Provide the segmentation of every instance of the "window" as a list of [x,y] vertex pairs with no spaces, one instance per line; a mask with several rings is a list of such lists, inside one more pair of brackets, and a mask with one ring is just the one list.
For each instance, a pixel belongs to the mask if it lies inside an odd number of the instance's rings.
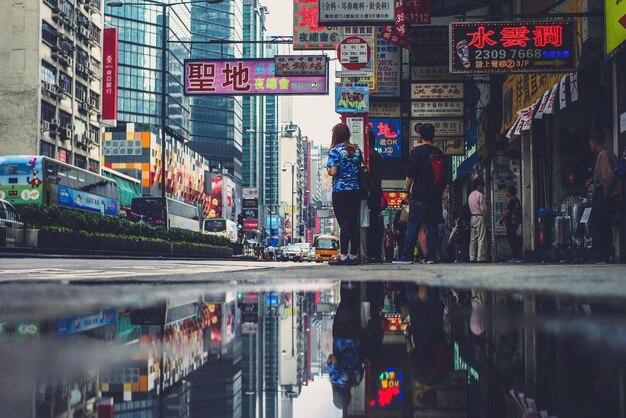
[[87,100],[87,87],[77,81],[75,83],[75,95],[76,99],[86,103]]
[[55,28],[46,21],[42,21],[42,37],[43,41],[52,47],[56,47],[57,43],[57,32]]
[[44,121],[50,122],[51,120],[56,119],[56,106],[47,102],[43,101],[41,103],[41,119]]
[[94,107],[99,108],[100,104],[100,95],[94,92],[95,91],[90,91],[89,94],[89,104]]
[[87,53],[82,49],[77,47],[76,52],[76,63],[81,66],[86,70],[88,66],[89,62],[89,57]]
[[100,61],[99,61],[92,56],[92,57],[89,58],[90,62],[91,69],[97,74],[99,74],[100,73],[101,65]]
[[43,0],[44,2],[45,3],[52,7],[52,8],[56,8],[58,4],[58,1],[56,0]]
[[82,135],[82,134],[86,133],[86,122],[80,119],[76,118],[74,122],[74,133],[78,135]]
[[59,111],[59,117],[60,125],[63,127],[71,127],[72,123],[72,116],[68,113],[64,111],[60,110]]
[[42,76],[42,81],[48,82],[54,84],[56,84],[56,68],[52,65],[44,61],[42,61],[42,71],[41,78]]
[[66,74],[65,74],[61,72],[59,74],[59,84],[63,91],[71,96],[72,92],[72,78]]

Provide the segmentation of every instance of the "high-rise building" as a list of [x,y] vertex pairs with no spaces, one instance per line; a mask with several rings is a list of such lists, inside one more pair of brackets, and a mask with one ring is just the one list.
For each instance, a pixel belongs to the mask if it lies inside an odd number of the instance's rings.
[[[263,160],[263,189],[264,193],[261,197],[266,209],[266,214],[269,215],[271,207],[276,214],[279,203],[279,186],[278,182],[279,176],[279,160],[278,155],[279,149],[278,144],[279,138],[279,134],[270,134],[279,131],[280,127],[279,120],[279,96],[265,96],[265,120],[264,131],[270,133],[265,135],[262,139],[263,143],[263,151],[261,156]],[[271,58],[278,54],[278,46],[275,44],[265,44],[265,57]],[[266,37],[266,40],[270,39]]]
[[101,109],[102,43],[103,13],[101,0],[87,0],[79,2],[60,0],[2,0],[0,4],[0,89],[3,93],[0,114],[2,139],[0,143],[0,154],[38,154],[47,156],[99,173],[100,156],[99,119]]
[[167,7],[164,17],[162,8],[157,5],[132,3],[117,7],[105,7],[105,21],[108,26],[117,28],[119,32],[118,75],[118,121],[151,125],[161,128],[161,90],[163,73],[162,62],[162,23],[165,17],[167,28],[167,47],[166,124],[168,134],[181,141],[190,141],[190,101],[183,93],[183,60],[190,57],[191,49],[189,44],[191,20],[189,4],[180,4]]
[[[227,169],[237,182],[243,181],[242,150],[243,141],[242,106],[242,98],[238,96],[199,96],[192,99],[191,106],[191,124],[192,138],[190,146],[206,158],[211,168],[217,170]],[[191,50],[192,58],[221,59],[241,58],[243,54],[242,44],[231,41],[243,41],[243,0],[233,0],[217,4],[191,4],[191,37],[193,42]],[[225,43],[219,41],[230,41]]]

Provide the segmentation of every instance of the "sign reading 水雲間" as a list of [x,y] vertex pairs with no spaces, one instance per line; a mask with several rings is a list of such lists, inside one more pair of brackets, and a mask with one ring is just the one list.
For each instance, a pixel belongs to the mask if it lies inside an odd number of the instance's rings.
[[577,55],[576,24],[572,19],[563,21],[527,22],[492,22],[454,23],[450,24],[450,73],[543,72],[549,73],[575,71],[577,67]]
[[329,0],[319,0],[319,24],[329,26],[341,26],[364,25],[385,26],[395,23],[396,15],[395,0],[361,0],[357,2]]
[[276,66],[273,58],[266,59],[237,59],[219,60],[193,59],[185,60],[184,71],[185,82],[184,91],[185,96],[202,95],[283,95],[306,94],[315,95],[328,94],[328,73],[324,76],[284,76],[280,77],[275,74]]

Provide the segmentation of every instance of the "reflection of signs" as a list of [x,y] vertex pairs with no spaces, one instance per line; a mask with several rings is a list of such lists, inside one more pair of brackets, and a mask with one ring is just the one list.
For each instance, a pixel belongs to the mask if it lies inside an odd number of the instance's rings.
[[406,198],[406,192],[396,191],[383,191],[383,195],[387,203],[389,208],[401,208],[402,204]]
[[411,103],[411,117],[463,117],[463,101],[420,101]]
[[411,99],[462,99],[464,90],[462,83],[412,83],[411,88]]
[[411,120],[411,129],[410,134],[412,138],[420,138],[419,131],[422,124],[429,123],[435,126],[435,136],[460,136],[464,134],[464,124],[463,119],[444,119],[440,120]]

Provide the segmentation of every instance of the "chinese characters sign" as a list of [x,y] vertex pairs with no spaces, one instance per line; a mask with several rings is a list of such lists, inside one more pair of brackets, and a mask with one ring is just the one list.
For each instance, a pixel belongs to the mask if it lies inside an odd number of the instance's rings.
[[413,83],[411,86],[411,99],[463,99],[463,83]]
[[294,55],[285,56],[283,55],[278,55],[274,57],[275,63],[275,76],[280,77],[302,76],[306,77],[313,76],[326,76],[328,64],[328,57],[325,55],[302,55],[304,56]]
[[411,138],[420,138],[419,131],[421,125],[428,123],[434,125],[435,129],[435,134],[437,137],[448,136],[464,136],[464,126],[463,119],[434,119],[430,120],[411,120]]
[[336,107],[336,113],[368,113],[369,109],[369,87],[367,83],[336,83],[335,93]]
[[401,118],[369,118],[369,123],[376,137],[376,141],[375,150],[381,154],[384,158],[400,158],[402,153],[401,146]]
[[369,116],[372,117],[384,118],[401,117],[401,104],[398,102],[388,102],[370,101],[370,109]]
[[575,21],[562,21],[530,22],[498,22],[452,23],[450,27],[450,72],[455,73],[542,72],[568,72],[575,71],[577,64],[577,46]]
[[337,37],[340,33],[338,27],[321,27],[318,22],[319,11],[318,0],[294,0],[294,17],[293,50],[310,50],[335,49],[337,45]]
[[363,25],[373,25],[382,26],[394,23],[396,18],[395,13],[395,0],[361,0],[357,2],[329,0],[319,0],[319,23],[323,25],[337,26],[340,25],[352,25],[356,24]]
[[117,118],[117,107],[118,79],[117,75],[118,67],[118,38],[117,29],[113,28],[104,28],[103,41],[104,45],[103,52],[103,60],[102,101],[102,119],[105,124],[114,126]]
[[401,47],[385,40],[379,36],[377,40],[377,70],[378,76],[376,77],[378,82],[377,89],[374,95],[378,97],[400,97],[401,61]]
[[185,60],[185,95],[276,95],[311,94],[328,94],[328,76],[303,77],[299,76],[289,77],[279,77],[275,75],[275,63],[273,58],[267,59],[249,59],[207,60],[201,59]]
[[[389,208],[396,209],[401,207],[407,195],[406,192],[394,191],[383,191],[383,195],[387,203]],[[400,333],[406,329],[406,323],[402,324],[402,316],[401,315],[397,316],[392,317],[386,316],[387,321],[386,332],[396,332]],[[389,315],[394,315],[392,314],[386,314]]]
[[439,117],[462,117],[464,108],[463,105],[463,101],[419,101],[411,103],[411,116],[419,118],[424,117],[424,118]]

